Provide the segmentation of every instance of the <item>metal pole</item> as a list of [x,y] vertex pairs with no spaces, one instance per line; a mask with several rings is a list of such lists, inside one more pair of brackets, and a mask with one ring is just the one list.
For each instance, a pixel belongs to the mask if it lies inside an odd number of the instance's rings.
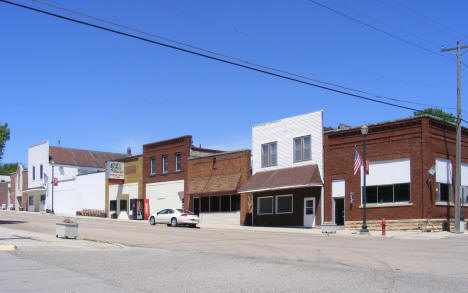
[[54,214],[54,187],[55,183],[54,176],[54,165],[52,165],[52,206],[51,213]]
[[461,72],[461,66],[460,43],[457,39],[457,119],[456,142],[456,179],[455,186],[456,184],[455,199],[455,229],[456,233],[460,233],[460,197],[461,175],[461,82],[460,78]]
[[366,193],[366,138],[367,134],[363,134],[363,167],[364,165],[363,172],[363,188],[362,192],[363,206],[363,220],[362,227],[360,231],[360,233],[367,233],[369,232],[367,228],[366,217],[366,200],[367,202]]

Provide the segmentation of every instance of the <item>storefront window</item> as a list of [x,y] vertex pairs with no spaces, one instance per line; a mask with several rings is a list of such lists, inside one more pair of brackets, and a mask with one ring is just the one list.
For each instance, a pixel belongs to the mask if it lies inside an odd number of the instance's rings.
[[272,214],[273,212],[273,197],[269,196],[270,197],[261,197],[257,198],[257,214],[261,215],[266,214]]
[[109,210],[112,211],[116,211],[117,200],[116,202],[116,200],[112,200],[110,201]]

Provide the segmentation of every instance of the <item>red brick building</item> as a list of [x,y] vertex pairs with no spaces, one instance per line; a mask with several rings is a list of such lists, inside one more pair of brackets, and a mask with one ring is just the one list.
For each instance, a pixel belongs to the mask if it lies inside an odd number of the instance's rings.
[[[388,229],[441,229],[454,215],[454,201],[456,129],[454,124],[429,116],[421,116],[369,125],[367,140],[367,158],[369,162],[369,174],[366,179],[368,225],[370,229],[380,228],[380,220],[386,218]],[[332,222],[352,228],[359,228],[362,222],[363,212],[361,202],[362,170],[353,176],[354,156],[354,149],[356,145],[362,160],[363,150],[363,138],[360,127],[324,132],[324,179],[324,212],[325,222]],[[462,128],[462,185],[468,186],[468,129]],[[432,167],[434,176],[428,172]]]
[[166,208],[182,208],[184,199],[184,193],[187,175],[187,161],[190,156],[197,157],[220,152],[221,151],[195,147],[192,144],[192,136],[188,135],[143,145],[143,189],[144,197],[149,199],[150,213],[152,214]]
[[251,223],[251,201],[245,193],[241,195],[238,191],[239,187],[243,185],[251,175],[250,166],[250,150],[240,150],[213,154],[202,157],[192,157],[188,159],[187,178],[187,192],[185,193],[184,208],[192,211],[200,216],[200,222],[206,224],[227,224],[242,225]]

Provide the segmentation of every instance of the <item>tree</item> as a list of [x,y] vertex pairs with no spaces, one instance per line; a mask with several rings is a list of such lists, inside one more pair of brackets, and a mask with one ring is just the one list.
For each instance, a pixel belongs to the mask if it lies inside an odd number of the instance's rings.
[[3,158],[4,150],[6,142],[7,141],[10,139],[10,129],[8,128],[8,124],[5,122],[2,126],[0,122],[0,162],[1,162]]
[[0,167],[0,175],[9,175],[17,171],[17,167],[18,163],[7,163],[5,164],[1,164]]
[[440,118],[446,121],[455,123],[456,121],[456,117],[451,113],[447,113],[440,109],[434,108],[428,108],[421,111],[416,111],[414,112],[414,116],[429,115],[439,118]]

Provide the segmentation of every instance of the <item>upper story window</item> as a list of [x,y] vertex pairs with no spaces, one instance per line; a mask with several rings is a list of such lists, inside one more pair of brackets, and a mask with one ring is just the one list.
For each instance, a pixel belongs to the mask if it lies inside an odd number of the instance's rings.
[[181,153],[176,153],[175,156],[175,170],[176,172],[181,171]]
[[308,136],[298,137],[299,138],[294,138],[294,151],[293,149],[294,155],[294,162],[306,161],[311,160],[311,137],[309,134]]
[[32,180],[35,180],[35,166],[33,166],[32,173]]
[[156,173],[156,161],[154,157],[151,157],[150,160],[150,175],[155,175]]
[[168,157],[167,155],[163,155],[162,158],[162,172],[163,174],[168,173]]
[[41,163],[40,168],[40,179],[43,179],[43,166]]
[[270,142],[272,143],[262,144],[261,147],[261,168],[265,167],[276,166],[277,164],[277,142]]

